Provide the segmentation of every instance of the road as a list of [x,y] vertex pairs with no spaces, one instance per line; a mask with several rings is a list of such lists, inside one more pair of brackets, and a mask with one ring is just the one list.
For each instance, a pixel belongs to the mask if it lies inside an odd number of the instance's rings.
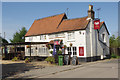
[[116,60],[109,60],[111,61],[107,61],[99,62],[94,64],[90,64],[79,68],[67,71],[54,74],[43,76],[38,78],[118,78],[118,61]]
[[20,74],[14,75],[16,76],[11,76],[11,78],[118,78],[118,62],[117,58],[116,60],[114,59],[110,59],[112,60],[105,60],[93,62],[86,63],[81,65],[73,66],[74,65],[64,66],[59,66],[51,67],[47,67],[43,69],[39,69],[33,70]]

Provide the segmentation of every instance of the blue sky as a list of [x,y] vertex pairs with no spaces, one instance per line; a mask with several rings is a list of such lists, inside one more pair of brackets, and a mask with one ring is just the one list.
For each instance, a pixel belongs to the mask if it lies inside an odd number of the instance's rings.
[[95,13],[96,18],[97,16],[97,14],[96,9],[101,8],[101,10],[99,12],[101,21],[105,21],[106,24],[111,35],[113,34],[117,35],[118,29],[118,3],[116,2],[97,2],[93,3],[89,2],[3,2],[2,5],[2,32],[6,32],[6,39],[8,40],[12,38],[13,34],[24,26],[28,30],[31,26],[34,20],[37,19],[62,13],[64,13],[67,8],[69,8],[68,13],[68,17],[69,19],[74,18],[78,18],[82,17],[87,16],[88,5],[91,4],[93,5]]

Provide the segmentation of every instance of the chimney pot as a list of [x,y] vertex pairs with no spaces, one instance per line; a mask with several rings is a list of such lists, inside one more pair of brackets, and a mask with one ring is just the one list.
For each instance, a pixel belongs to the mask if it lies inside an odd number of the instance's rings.
[[89,5],[88,16],[88,18],[94,19],[94,16],[93,5]]
[[93,5],[89,5],[89,10],[93,10]]

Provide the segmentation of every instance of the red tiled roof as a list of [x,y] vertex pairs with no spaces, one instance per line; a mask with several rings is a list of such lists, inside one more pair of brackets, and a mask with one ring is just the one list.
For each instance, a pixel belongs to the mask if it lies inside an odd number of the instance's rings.
[[100,21],[100,26],[101,28],[104,22],[103,20],[101,23]]
[[52,33],[56,31],[56,28],[64,17],[65,17],[65,14],[59,14],[61,15],[57,15],[49,17],[44,18],[37,20],[34,21],[34,22],[28,31],[25,36],[37,35],[41,34]]
[[87,20],[87,17],[72,19],[67,19],[65,12],[64,14],[57,15],[49,17],[44,18],[37,20],[34,21],[34,22],[28,31],[25,36],[30,36],[44,34],[55,33],[63,31],[67,31],[81,29],[85,29],[86,28],[88,23],[89,23],[89,20]]
[[63,20],[61,24],[58,29],[60,31],[67,31],[81,29],[85,29],[89,21],[89,20],[86,19],[89,17],[82,17],[84,18],[79,18],[67,20]]

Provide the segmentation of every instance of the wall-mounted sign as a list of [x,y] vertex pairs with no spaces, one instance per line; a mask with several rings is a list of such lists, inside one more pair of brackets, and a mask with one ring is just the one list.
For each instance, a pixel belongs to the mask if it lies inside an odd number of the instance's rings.
[[84,47],[79,47],[79,56],[84,56]]
[[94,20],[94,29],[100,29],[100,19],[96,19],[98,20]]

